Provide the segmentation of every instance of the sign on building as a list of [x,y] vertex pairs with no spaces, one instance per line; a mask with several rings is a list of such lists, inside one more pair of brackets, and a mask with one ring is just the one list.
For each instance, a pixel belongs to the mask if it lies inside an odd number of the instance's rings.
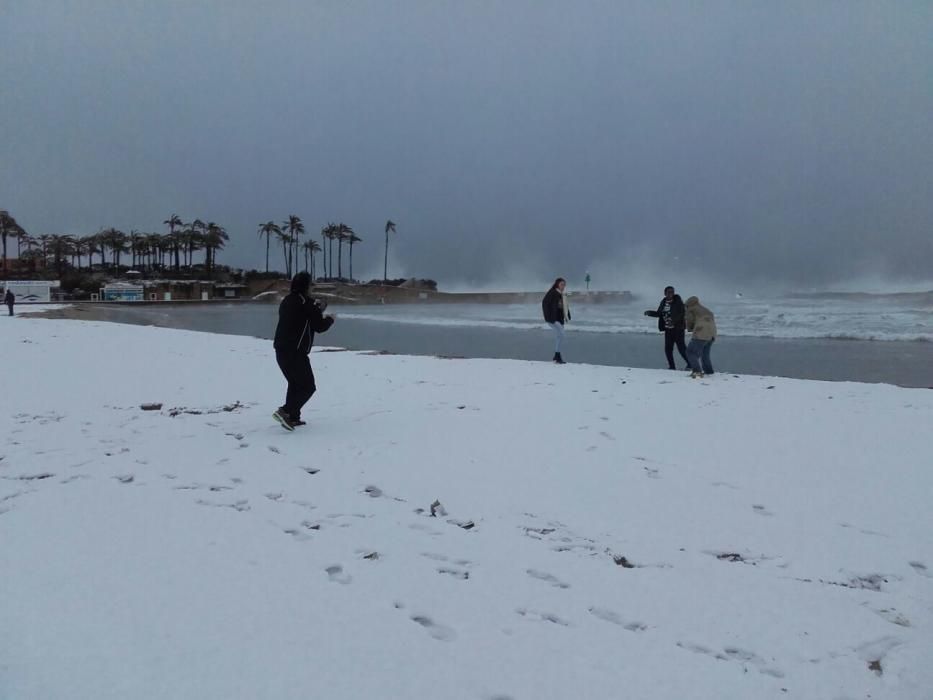
[[140,285],[119,284],[105,286],[101,290],[101,301],[144,301],[144,287]]

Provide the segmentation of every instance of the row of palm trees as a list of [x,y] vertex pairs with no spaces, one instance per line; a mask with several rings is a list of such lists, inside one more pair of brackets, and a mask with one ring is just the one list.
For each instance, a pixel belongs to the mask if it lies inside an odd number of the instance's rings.
[[[271,244],[274,237],[282,246],[283,256],[287,276],[291,277],[298,269],[298,258],[303,252],[304,260],[304,270],[316,278],[315,254],[321,253],[324,279],[344,279],[342,264],[342,250],[345,243],[348,248],[348,278],[353,280],[353,245],[363,241],[351,227],[343,223],[329,223],[320,230],[321,243],[311,239],[301,242],[301,236],[306,234],[305,227],[299,216],[291,215],[280,225],[271,220],[258,226],[258,236],[266,238],[266,272],[269,273],[269,261]],[[333,245],[337,241],[337,268],[335,277]],[[387,242],[389,227],[395,231],[395,224],[390,221],[387,225]]]
[[15,237],[17,244],[17,255],[22,261],[39,260],[52,264],[61,273],[66,262],[80,270],[85,256],[89,267],[93,265],[95,255],[99,255],[101,267],[112,266],[119,269],[124,254],[130,255],[132,268],[165,269],[172,266],[173,256],[175,270],[192,266],[196,252],[204,251],[204,263],[209,275],[213,271],[218,250],[223,249],[229,237],[224,228],[214,222],[204,222],[198,219],[186,224],[174,213],[165,223],[169,226],[169,234],[145,233],[134,230],[126,233],[115,228],[104,229],[95,234],[83,236],[49,234],[31,236],[5,211],[0,211],[0,234],[2,238],[4,271],[6,267],[8,237]]
[[[0,235],[2,239],[3,271],[6,267],[8,238],[16,238],[18,257],[23,260],[40,260],[52,263],[60,272],[69,259],[72,267],[82,268],[82,261],[86,256],[89,268],[98,254],[102,267],[112,266],[119,269],[124,254],[130,255],[132,268],[162,269],[192,267],[196,251],[204,251],[204,261],[209,275],[213,268],[218,253],[230,238],[222,225],[197,219],[186,224],[176,213],[163,222],[168,228],[168,234],[145,233],[134,230],[127,233],[111,227],[88,236],[54,235],[30,236],[6,210],[0,210]],[[282,245],[283,257],[288,278],[298,271],[300,258],[304,258],[304,269],[316,278],[315,256],[321,253],[323,277],[331,279],[344,279],[342,251],[345,244],[348,248],[349,278],[353,280],[353,246],[363,240],[345,223],[329,223],[320,230],[321,242],[300,239],[307,233],[300,217],[291,215],[279,225],[272,220],[259,225],[258,234],[266,237],[266,272],[269,272],[271,243],[273,239]],[[389,234],[396,232],[396,224],[389,219],[385,225],[384,281],[387,277]],[[337,241],[336,276],[334,269],[334,245]]]

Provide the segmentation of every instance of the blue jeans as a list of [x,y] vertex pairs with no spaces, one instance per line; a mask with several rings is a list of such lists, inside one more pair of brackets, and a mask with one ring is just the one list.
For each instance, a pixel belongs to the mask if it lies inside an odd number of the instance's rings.
[[713,374],[714,372],[710,357],[711,346],[715,342],[715,338],[708,341],[692,338],[687,347],[687,354],[690,367],[695,371],[701,370],[706,374]]
[[560,353],[561,349],[561,345],[564,338],[564,326],[560,323],[555,322],[547,324],[554,330],[556,338],[555,347],[555,353]]

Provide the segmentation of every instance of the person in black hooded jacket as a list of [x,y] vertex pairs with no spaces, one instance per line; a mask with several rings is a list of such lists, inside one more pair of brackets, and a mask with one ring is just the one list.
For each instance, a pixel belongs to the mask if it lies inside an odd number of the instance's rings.
[[564,336],[564,322],[571,320],[569,304],[564,294],[567,282],[562,278],[557,278],[542,300],[542,309],[544,320],[555,332],[555,350],[553,362],[557,364],[566,364],[561,355],[561,347]]
[[674,361],[673,350],[675,343],[679,353],[687,364],[687,369],[691,369],[686,351],[685,338],[685,306],[680,296],[676,294],[673,286],[667,286],[664,291],[664,297],[659,304],[657,311],[648,310],[643,313],[647,316],[657,318],[659,331],[665,333],[665,353],[670,370],[676,369]]
[[326,308],[326,300],[313,301],[308,295],[310,284],[310,274],[300,271],[292,279],[290,292],[282,301],[279,308],[279,317],[274,339],[274,345],[277,363],[288,383],[285,404],[274,412],[273,417],[288,430],[292,430],[297,426],[306,424],[301,419],[301,410],[317,389],[309,358],[315,332],[325,332],[334,324],[335,316],[322,314]]

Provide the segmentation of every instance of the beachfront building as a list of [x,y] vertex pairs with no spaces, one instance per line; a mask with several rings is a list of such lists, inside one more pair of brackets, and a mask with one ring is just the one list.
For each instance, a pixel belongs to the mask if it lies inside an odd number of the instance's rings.
[[239,299],[247,296],[247,285],[243,284],[223,282],[213,283],[213,298],[226,299]]
[[145,288],[143,285],[120,282],[115,282],[107,285],[100,289],[99,298],[102,301],[143,301],[145,298]]
[[206,301],[216,299],[240,299],[247,296],[248,289],[247,285],[234,283],[192,280],[143,280],[135,279],[131,281],[112,281],[100,289],[99,294],[93,295],[93,300],[106,301],[132,301],[136,302],[177,301]]
[[0,282],[0,287],[4,292],[8,289],[12,291],[16,298],[16,303],[49,303],[52,299],[53,294],[57,294],[60,287],[60,280],[8,280]]

